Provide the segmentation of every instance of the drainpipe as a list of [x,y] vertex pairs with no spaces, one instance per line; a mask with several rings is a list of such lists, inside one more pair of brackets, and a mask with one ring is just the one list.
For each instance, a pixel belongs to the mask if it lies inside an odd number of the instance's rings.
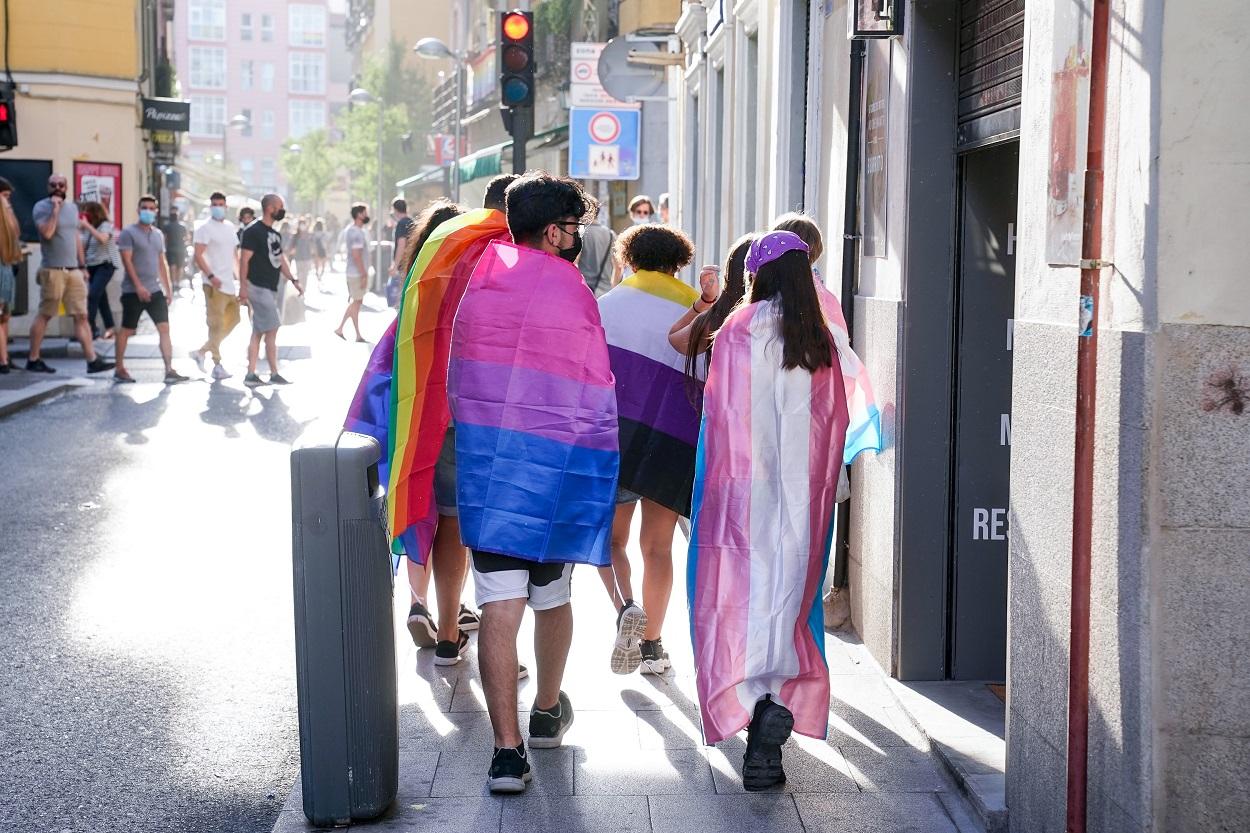
[[1069,702],[1067,768],[1067,833],[1086,833],[1087,798],[1091,568],[1099,282],[1101,269],[1107,265],[1102,259],[1103,169],[1107,89],[1109,0],[1094,0],[1091,54],[1087,160],[1084,189],[1084,209],[1081,258],[1080,319],[1078,341],[1072,551]]
[[[853,39],[850,46],[849,92],[844,204],[844,223],[841,292],[840,298],[844,316],[848,327],[848,336],[853,336],[853,302],[858,262],[859,241],[858,226],[858,195],[859,187],[862,79],[866,43]],[[833,587],[846,587],[848,582],[847,570],[849,557],[850,500],[837,504],[836,517],[837,542],[834,553],[834,568]]]

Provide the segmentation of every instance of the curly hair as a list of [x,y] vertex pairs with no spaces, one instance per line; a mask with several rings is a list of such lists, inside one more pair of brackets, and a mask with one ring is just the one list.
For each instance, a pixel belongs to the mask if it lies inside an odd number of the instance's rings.
[[679,229],[667,225],[648,224],[630,227],[617,238],[616,249],[617,257],[638,271],[654,271],[672,275],[690,263],[694,256],[694,247],[689,237]]

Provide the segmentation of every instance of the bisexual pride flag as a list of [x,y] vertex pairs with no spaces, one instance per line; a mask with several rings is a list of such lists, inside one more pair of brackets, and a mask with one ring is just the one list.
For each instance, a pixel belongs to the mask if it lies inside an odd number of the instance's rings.
[[447,391],[456,430],[458,512],[462,539],[466,547],[540,562],[571,562],[607,566],[619,463],[616,396],[605,338],[596,302],[576,266],[535,249],[495,241],[481,256],[460,305],[453,328]]
[[644,270],[629,277],[598,300],[616,384],[621,456],[620,485],[688,518],[689,514],[700,417],[702,385],[684,375],[685,356],[670,345],[667,333],[699,297],[698,291],[672,276]]

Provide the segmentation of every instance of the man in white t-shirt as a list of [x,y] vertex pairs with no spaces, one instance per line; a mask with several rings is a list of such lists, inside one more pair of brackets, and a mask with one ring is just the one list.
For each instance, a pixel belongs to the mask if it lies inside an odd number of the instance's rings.
[[196,228],[193,239],[195,264],[201,270],[205,297],[208,338],[204,345],[190,354],[203,372],[206,354],[211,355],[214,365],[211,378],[218,381],[232,376],[221,364],[220,345],[240,321],[237,281],[235,277],[236,251],[239,239],[232,223],[226,219],[226,199],[223,193],[215,192],[210,197],[210,218]]

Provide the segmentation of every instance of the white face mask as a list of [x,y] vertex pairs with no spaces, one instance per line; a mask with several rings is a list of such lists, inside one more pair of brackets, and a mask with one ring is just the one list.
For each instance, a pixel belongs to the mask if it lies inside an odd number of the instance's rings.
[[639,225],[650,224],[653,219],[649,216],[644,216],[635,214],[631,214],[631,218],[633,225]]

